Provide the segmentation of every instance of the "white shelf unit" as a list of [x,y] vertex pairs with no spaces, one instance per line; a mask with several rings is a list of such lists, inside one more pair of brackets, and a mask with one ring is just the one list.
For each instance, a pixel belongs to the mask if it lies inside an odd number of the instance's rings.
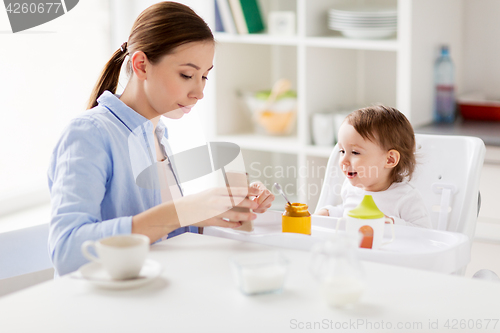
[[[250,178],[258,178],[268,185],[277,181],[290,190],[288,194],[297,200],[309,204],[311,213],[315,208],[326,163],[333,147],[318,147],[313,144],[310,131],[310,118],[313,113],[325,111],[339,112],[357,106],[366,106],[379,103],[396,107],[408,117],[415,127],[432,121],[433,77],[432,67],[440,44],[449,44],[457,70],[461,69],[462,2],[454,0],[363,0],[367,4],[375,3],[392,4],[398,8],[398,33],[394,38],[381,40],[360,40],[344,38],[338,33],[327,29],[327,10],[344,1],[340,0],[259,0],[265,21],[270,10],[293,10],[296,14],[297,35],[288,37],[274,36],[266,34],[238,35],[215,33],[217,43],[214,69],[209,82],[214,85],[206,95],[214,118],[212,131],[215,140],[235,142],[242,148],[244,159],[249,162],[259,162],[261,171],[266,167],[274,169],[273,175],[269,177],[249,169]],[[270,89],[275,81],[281,77],[289,78],[298,96],[297,127],[290,137],[277,137],[254,134],[251,117],[237,92]],[[297,168],[297,176],[288,174],[283,177],[279,174],[280,168],[291,166]]]

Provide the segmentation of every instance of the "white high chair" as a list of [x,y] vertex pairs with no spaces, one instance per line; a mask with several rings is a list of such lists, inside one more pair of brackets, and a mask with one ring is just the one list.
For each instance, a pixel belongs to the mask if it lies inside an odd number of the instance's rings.
[[[471,243],[474,236],[477,217],[480,205],[479,184],[480,175],[485,155],[485,147],[482,140],[476,137],[415,134],[417,166],[412,178],[411,183],[420,191],[426,206],[434,229],[458,232],[467,235]],[[336,205],[341,203],[340,189],[345,178],[339,167],[339,152],[336,145],[328,161],[323,185],[316,211],[327,205]]]

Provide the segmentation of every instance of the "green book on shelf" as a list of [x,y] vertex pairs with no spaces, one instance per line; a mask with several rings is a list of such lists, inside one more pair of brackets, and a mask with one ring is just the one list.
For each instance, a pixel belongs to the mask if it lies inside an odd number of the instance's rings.
[[236,25],[237,29],[240,34],[251,33],[255,33],[260,32],[264,30],[264,26],[263,21],[258,2],[258,0],[229,0],[231,5],[231,9]]
[[241,5],[247,26],[249,33],[253,33],[260,32],[264,30],[264,26],[263,21],[258,2],[258,0],[240,0]]

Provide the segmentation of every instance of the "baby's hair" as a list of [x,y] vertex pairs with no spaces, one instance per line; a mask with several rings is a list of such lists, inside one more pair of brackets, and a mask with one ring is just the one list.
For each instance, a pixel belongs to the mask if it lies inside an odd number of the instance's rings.
[[[145,53],[149,62],[153,64],[158,63],[164,55],[172,53],[176,47],[192,42],[214,41],[214,37],[206,22],[187,6],[175,2],[165,1],[153,5],[144,10],[137,18],[133,25],[128,41],[115,51],[111,58],[105,66],[94,88],[88,103],[89,110],[97,105],[97,99],[106,89],[115,94],[117,88],[121,67],[127,55],[132,55],[136,51],[141,51]],[[131,64],[129,59],[127,66],[128,75],[132,74]]]
[[416,165],[415,152],[415,138],[414,131],[410,123],[403,113],[394,108],[381,105],[377,105],[360,109],[353,112],[347,116],[346,120],[363,138],[378,144],[382,148],[388,151],[394,149],[400,153],[400,160],[396,167],[392,168],[391,177],[392,182],[401,182],[406,176],[410,181]]

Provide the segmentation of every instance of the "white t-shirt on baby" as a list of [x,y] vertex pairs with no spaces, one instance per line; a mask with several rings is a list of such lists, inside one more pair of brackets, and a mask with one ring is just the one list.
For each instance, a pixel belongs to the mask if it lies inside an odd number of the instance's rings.
[[420,194],[412,185],[407,182],[394,183],[385,191],[374,192],[366,191],[360,188],[354,186],[346,179],[342,185],[341,194],[343,204],[336,206],[329,205],[324,207],[329,210],[329,216],[338,217],[346,216],[347,212],[358,206],[364,197],[364,195],[371,195],[378,208],[386,215],[393,218],[395,224],[413,226],[427,228],[432,228],[430,220],[422,198]]

